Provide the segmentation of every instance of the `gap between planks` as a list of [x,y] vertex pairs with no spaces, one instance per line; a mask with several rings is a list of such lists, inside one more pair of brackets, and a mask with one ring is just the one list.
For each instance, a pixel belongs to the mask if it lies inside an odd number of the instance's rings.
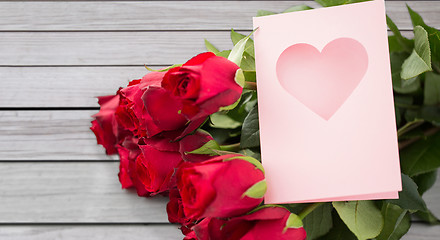
[[[226,3],[221,1],[149,1],[145,2],[137,1],[40,1],[36,2],[30,1],[26,2],[20,1],[0,2],[0,21],[9,23],[0,26],[0,31],[125,31],[176,30],[226,30],[231,28],[251,30],[252,26],[252,19],[259,9],[280,12],[292,6],[306,4],[316,8],[320,5],[312,1],[230,1]],[[440,27],[440,17],[437,13],[440,8],[440,4],[435,1],[410,1],[408,4],[425,17],[428,23]],[[398,27],[405,29],[410,29],[411,25],[404,1],[386,1],[387,11],[392,19],[396,22]],[[100,9],[96,11],[90,9]]]

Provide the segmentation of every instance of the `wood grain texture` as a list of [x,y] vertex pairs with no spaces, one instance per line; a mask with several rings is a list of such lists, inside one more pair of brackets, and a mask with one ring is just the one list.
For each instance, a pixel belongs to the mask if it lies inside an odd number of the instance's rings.
[[[156,66],[182,63],[204,49],[203,38],[208,39],[221,49],[231,48],[228,29],[232,28],[239,29],[246,33],[251,29],[252,19],[258,9],[281,11],[291,6],[305,3],[316,7],[316,3],[308,1],[98,1],[0,1],[0,108],[54,108],[61,107],[82,108],[98,107],[94,96],[111,94],[132,79],[139,78],[147,72],[141,65],[146,64]],[[110,239],[181,239],[182,235],[175,225],[168,225],[165,208],[166,198],[160,197],[147,199],[138,197],[133,191],[121,190],[117,178],[118,166],[117,157],[106,156],[102,147],[97,145],[93,133],[89,130],[91,115],[97,112],[92,110],[41,110],[35,111],[0,110],[0,239]],[[429,25],[440,28],[440,1],[412,1],[408,4],[421,14]],[[387,12],[402,30],[412,29],[404,1],[387,1]],[[402,239],[409,240],[429,240],[440,239],[440,226],[431,227],[414,222],[411,231]],[[424,197],[428,205],[435,214],[440,216],[440,179]],[[70,162],[70,160],[80,160],[85,162]]]
[[0,226],[0,239],[5,240],[49,240],[74,240],[83,239],[106,240],[119,240],[123,239],[138,240],[171,240],[182,239],[183,235],[176,225],[166,224],[162,225],[130,226],[121,225],[123,226],[114,225],[108,226],[86,226],[88,225],[80,226]]
[[[148,72],[143,66],[124,67],[98,66],[96,67],[0,67],[0,81],[3,85],[0,89],[0,107],[98,107],[94,97],[96,96],[112,94],[121,86],[125,86],[129,80],[139,78]],[[104,45],[100,44],[100,40],[96,40],[96,44],[93,48],[86,44],[87,38],[85,34],[81,39],[82,43],[72,39],[67,42],[60,42],[57,46],[57,52],[52,52],[50,44],[30,38],[27,42],[17,43],[12,38],[7,43],[16,46],[12,49],[0,45],[4,50],[0,56],[0,62],[11,65],[32,64],[40,65],[53,64],[62,65],[77,64],[81,65],[85,62],[89,64],[105,65],[112,63],[139,65],[148,61],[148,57],[144,57],[144,53],[153,56],[154,52],[149,54],[148,51],[166,43],[161,42],[160,39],[150,39],[152,46],[146,47],[141,43],[126,50],[119,49],[110,44]],[[162,62],[175,63],[182,63],[194,55],[204,50],[202,36],[193,36],[196,40],[192,47],[186,48],[185,43],[175,43],[173,48],[178,52],[172,53],[165,50],[163,55],[156,48],[153,62],[160,58]],[[220,41],[225,49],[232,46],[229,39],[229,33],[221,32],[216,34],[224,39]],[[45,33],[30,33],[45,38]],[[411,38],[412,32],[405,31],[405,35]],[[213,36],[212,40],[215,44],[218,40]],[[28,45],[32,45],[31,49],[24,48]],[[108,33],[100,33],[102,38]],[[173,33],[176,38],[181,33]],[[182,36],[188,36],[188,33],[182,33]],[[80,37],[80,33],[72,33]],[[53,32],[48,34],[53,37]],[[55,33],[62,35],[67,33]],[[6,40],[0,38],[0,42]],[[101,57],[100,52],[105,53]],[[167,38],[164,33],[162,37]],[[46,58],[45,63],[42,57]],[[126,39],[131,38],[126,35]],[[149,49],[144,52],[144,48]]]
[[[25,160],[29,161],[34,160],[92,160],[117,159],[117,156],[108,156],[104,154],[104,149],[100,146],[96,145],[95,135],[88,129],[90,125],[90,116],[98,111],[0,111],[0,160],[5,160],[18,161]],[[437,216],[440,216],[440,205],[438,201],[440,198],[440,177],[436,184],[423,196],[428,206]]]
[[97,111],[0,111],[0,160],[12,160],[16,161],[25,160],[106,160],[117,159],[117,157],[105,155],[104,148],[97,144],[94,135],[90,129],[91,115],[99,112]]
[[175,63],[183,63],[198,53],[206,51],[204,45],[204,38],[211,40],[220,49],[228,49],[233,48],[228,31],[218,32],[182,32],[177,32],[48,32],[0,32],[0,66],[17,65],[53,65],[57,66],[70,65],[144,65],[171,65]]
[[[232,28],[250,30],[252,26],[252,19],[256,14],[257,10],[262,9],[277,12],[281,12],[289,7],[302,4],[306,4],[313,7],[320,6],[312,1],[230,1],[226,2],[220,1],[164,1],[128,2],[124,1],[96,2],[66,2],[62,1],[38,2],[18,2],[0,2],[0,22],[5,22],[9,24],[0,24],[0,31],[110,31],[118,31],[173,30],[228,30]],[[436,27],[440,27],[440,3],[433,1],[408,2],[410,6],[423,15],[428,23]],[[386,3],[387,12],[401,29],[411,29],[411,24],[404,1],[392,1]]]
[[51,163],[2,163],[0,165],[0,223],[109,223],[113,222],[120,223],[154,223],[158,222],[168,223],[165,207],[167,201],[165,197],[144,198],[138,197],[134,191],[122,190],[117,175],[119,162],[104,162],[94,163],[90,162],[80,163],[69,163],[65,162]]
[[143,66],[136,67],[0,67],[0,80],[2,87],[0,90],[0,107],[98,107],[96,96],[110,95],[115,93],[119,87],[125,87],[131,79],[138,79],[149,72]]
[[[139,226],[135,225],[111,226],[86,226],[0,226],[0,238],[3,240],[14,240],[18,239],[25,240],[71,240],[84,239],[107,240],[118,240],[122,239],[139,240],[174,240],[184,238],[178,229],[176,225],[155,225]],[[427,226],[423,224],[413,223],[412,227],[408,233],[401,240],[438,240],[440,230],[440,226]]]
[[[427,205],[428,209],[430,209],[433,213],[433,214],[439,218],[440,218],[440,177],[439,179],[438,177],[436,182],[431,189],[430,189],[423,195],[423,199],[424,199]],[[437,235],[439,238],[437,239],[440,239],[440,232],[438,229],[437,231]],[[440,176],[440,168],[438,171],[438,175]]]
[[409,231],[402,239],[403,240],[438,240],[440,236],[440,226],[432,226],[420,223],[412,223],[412,225]]

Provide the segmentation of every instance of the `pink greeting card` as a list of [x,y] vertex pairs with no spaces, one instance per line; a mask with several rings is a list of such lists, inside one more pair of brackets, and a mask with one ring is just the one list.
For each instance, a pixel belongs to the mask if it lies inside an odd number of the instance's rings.
[[318,201],[332,201],[398,198],[398,193],[401,189],[401,182],[391,76],[390,69],[384,1],[376,0],[367,2],[254,18],[254,28],[259,28],[254,34],[258,93],[261,149],[263,165],[265,169],[268,188],[265,198],[265,203],[288,203]]

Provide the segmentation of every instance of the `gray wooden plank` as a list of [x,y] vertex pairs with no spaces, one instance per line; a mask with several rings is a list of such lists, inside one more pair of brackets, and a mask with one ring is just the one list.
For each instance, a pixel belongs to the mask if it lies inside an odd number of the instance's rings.
[[[438,177],[436,182],[431,189],[430,189],[423,195],[423,199],[424,199],[427,205],[427,206],[433,213],[435,215],[439,218],[440,218],[440,200],[439,202],[440,196],[440,177]],[[440,176],[440,168],[438,171],[438,175]],[[438,236],[440,236],[440,231],[439,234]]]
[[183,63],[198,53],[205,51],[204,38],[211,40],[220,49],[231,49],[232,45],[228,31],[218,32],[181,32],[176,32],[48,32],[0,32],[0,65],[53,65],[57,66],[74,65],[141,65],[145,64],[152,65],[171,65],[175,63]]
[[0,107],[98,107],[95,96],[109,95],[114,94],[119,87],[125,87],[130,80],[138,79],[149,72],[142,66],[136,67],[0,67],[0,80],[2,87],[0,90]]
[[[0,31],[53,31],[74,30],[89,31],[104,30],[108,31],[119,30],[227,30],[231,28],[251,30],[252,26],[252,17],[256,15],[257,10],[261,9],[280,12],[291,6],[305,4],[318,8],[318,4],[312,1],[230,1],[226,2],[218,1],[149,1],[143,2],[137,1],[129,2],[125,1],[93,2],[52,1],[48,2],[17,2],[0,2],[0,22],[5,22],[9,24],[0,24]],[[440,27],[440,3],[433,1],[416,1],[408,4],[423,15],[429,24]],[[408,29],[412,26],[403,1],[386,2],[387,12],[401,29]]]
[[[0,238],[6,240],[14,240],[18,239],[27,240],[68,240],[85,239],[106,240],[117,240],[121,239],[142,240],[146,239],[153,240],[174,240],[184,238],[175,225],[157,225],[137,226],[127,225],[119,226],[115,225],[109,226],[27,226],[0,226]],[[440,237],[440,226],[429,226],[418,223],[413,223],[411,229],[401,240],[438,240]]]
[[33,226],[0,226],[0,239],[7,240],[15,240],[19,239],[24,240],[74,240],[83,239],[106,240],[118,240],[122,239],[139,240],[171,240],[182,239],[183,235],[176,225],[167,224],[167,225],[124,226],[113,225],[111,226]]
[[[139,78],[148,72],[143,66],[131,66],[117,67],[99,66],[97,67],[0,67],[0,81],[2,85],[0,92],[0,107],[97,107],[95,96],[113,94],[121,86],[125,86],[129,80]],[[10,50],[5,46],[3,48],[9,51],[9,56],[0,55],[0,62],[21,63],[25,62],[42,64],[39,54],[46,55],[46,63],[62,65],[68,63],[79,63],[85,59],[90,62],[109,63],[107,59],[98,53],[107,51],[106,47],[110,48],[109,52],[113,52],[110,62],[119,58],[120,62],[128,63],[120,58],[126,59],[125,54],[138,59],[134,61],[128,60],[132,63],[141,64],[149,58],[143,58],[142,53],[134,50],[143,46],[134,47],[125,51],[117,51],[110,46],[96,46],[91,54],[85,49],[82,54],[69,49],[70,53],[64,53],[72,46],[60,44],[58,48],[62,53],[61,57],[57,52],[46,52],[34,46],[31,55],[19,45],[34,44],[30,38],[28,43],[16,44],[16,51]],[[181,62],[203,50],[202,35],[197,40],[198,44],[190,48],[186,48],[182,43],[175,43],[176,52],[164,58],[164,54],[156,52],[150,54],[153,59],[161,59],[170,63],[177,63]],[[228,33],[223,33],[220,41],[231,48]],[[156,39],[153,45],[161,45],[160,41]],[[411,32],[405,31],[405,36],[412,36]],[[77,46],[83,44],[77,42],[72,44]],[[110,57],[111,53],[106,53],[105,56]],[[214,43],[219,39],[212,38]],[[82,41],[87,41],[85,35]],[[48,48],[52,47],[42,42]]]
[[[6,160],[17,161],[24,160],[28,161],[35,160],[91,160],[110,159],[110,157],[105,155],[102,147],[97,145],[94,134],[89,130],[90,122],[90,115],[98,111],[0,111],[0,160]],[[423,196],[428,206],[437,216],[440,216],[440,182],[440,177],[435,185]]]
[[[232,49],[232,44],[229,31],[212,32],[208,31],[182,32],[176,32],[0,32],[0,66],[85,66],[96,65],[100,66],[129,65],[171,65],[177,63],[183,63],[196,54],[206,51],[204,44],[204,39],[209,39],[219,50]],[[412,32],[405,31],[404,35],[412,36]],[[242,34],[247,34],[250,32],[245,30]]]
[[409,231],[402,239],[403,240],[436,240],[440,239],[440,226],[432,226],[420,223],[412,223],[412,225]]
[[105,155],[104,148],[97,144],[94,135],[89,128],[90,127],[91,115],[99,111],[94,111],[0,111],[0,160],[71,160],[106,160],[117,159],[117,157]]
[[141,198],[133,191],[122,190],[117,176],[119,162],[100,162],[94,163],[90,162],[76,163],[59,162],[55,163],[9,163],[1,162],[0,167],[0,223],[121,223],[125,222],[132,223],[149,223],[158,222],[167,223],[167,219],[165,207],[167,201],[165,197],[158,196],[153,198]]

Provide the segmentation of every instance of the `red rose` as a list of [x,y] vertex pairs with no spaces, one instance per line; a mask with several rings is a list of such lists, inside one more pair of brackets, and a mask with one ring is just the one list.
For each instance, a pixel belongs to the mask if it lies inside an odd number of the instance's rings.
[[[118,123],[125,127],[139,137],[151,137],[159,133],[164,130],[171,130],[169,129],[162,129],[156,125],[151,117],[146,110],[142,97],[142,96],[147,89],[151,87],[159,87],[165,73],[161,72],[150,72],[141,79],[131,81],[127,87],[119,90],[120,100],[119,106],[116,111]],[[184,123],[179,126],[182,127]]]
[[176,189],[178,188],[174,188],[170,190],[169,197],[169,201],[166,208],[169,222],[174,223],[178,223],[182,225],[180,229],[184,235],[186,235],[191,232],[192,232],[191,228],[195,223],[197,219],[191,219],[186,217],[184,211],[183,212],[182,200],[179,191]]
[[198,240],[198,239],[194,231],[189,231],[189,232],[185,234],[185,236],[183,240]]
[[149,115],[151,116],[152,120],[156,126],[161,129],[169,131],[178,129],[183,127],[188,121],[181,113],[182,105],[181,101],[177,98],[171,95],[171,93],[165,89],[161,87],[154,87],[154,86],[147,89],[142,97],[143,102]]
[[100,111],[96,114],[91,117],[96,118],[92,122],[92,127],[90,128],[95,134],[97,139],[97,143],[102,145],[106,149],[106,153],[109,155],[117,153],[116,144],[129,133],[118,127],[115,117],[115,112],[118,106],[119,102],[119,95],[112,95],[110,96],[104,96],[98,97],[98,102],[101,106]]
[[[194,150],[204,145],[208,141],[213,139],[207,132],[198,131],[193,135],[187,136],[179,141],[173,141],[176,133],[169,132],[150,138],[143,138],[141,144],[140,142],[139,147],[142,152],[136,159],[136,168],[137,176],[144,185],[147,190],[153,194],[157,194],[167,191],[176,185],[174,177],[175,170],[183,161],[181,152],[183,148],[189,151]],[[191,140],[191,144],[187,143]]]
[[160,193],[167,191],[172,187],[171,177],[173,176],[175,169],[183,160],[179,152],[179,143],[170,141],[173,139],[154,137],[154,138],[144,139],[143,138],[144,144],[138,146],[142,152],[136,159],[136,168],[137,176],[144,185],[146,189],[154,195]]
[[220,107],[228,106],[236,102],[241,97],[242,89],[235,81],[235,76],[236,72],[239,68],[236,64],[223,57],[219,57],[209,51],[195,56],[180,67],[176,67],[171,69],[166,73],[162,82],[162,87],[182,101],[180,108],[182,114],[190,120],[201,118],[218,111]]
[[207,218],[203,220],[198,224],[193,227],[195,234],[199,240],[221,240],[225,239],[234,240],[265,240],[269,239],[286,240],[302,240],[306,239],[306,233],[303,227],[295,226],[287,221],[291,216],[295,217],[297,216],[291,214],[287,209],[280,207],[265,207],[253,213],[246,215],[229,219],[229,220],[214,218]]
[[138,146],[138,139],[132,136],[127,136],[124,140],[118,147],[118,151],[120,160],[119,173],[118,175],[122,188],[126,188],[135,187],[136,191],[139,196],[149,196],[150,192],[146,190],[145,186],[142,183],[138,177],[135,167],[136,167],[135,162],[136,158],[142,153]]
[[191,152],[201,147],[206,143],[212,140],[213,140],[212,136],[208,133],[202,130],[198,130],[197,132],[192,135],[189,135],[184,138],[179,142],[180,146],[179,150],[181,154],[184,161],[193,162],[201,162],[212,158],[213,157],[209,155],[199,154],[192,154],[188,153]]
[[[265,189],[264,172],[263,174],[261,164],[254,159],[236,154],[219,156],[207,161],[199,163],[184,163],[179,169],[177,173],[177,184],[182,200],[185,215],[189,218],[198,219],[205,217],[232,217],[246,213],[256,207],[262,202]],[[250,194],[250,190],[256,190],[257,194],[253,191]]]

